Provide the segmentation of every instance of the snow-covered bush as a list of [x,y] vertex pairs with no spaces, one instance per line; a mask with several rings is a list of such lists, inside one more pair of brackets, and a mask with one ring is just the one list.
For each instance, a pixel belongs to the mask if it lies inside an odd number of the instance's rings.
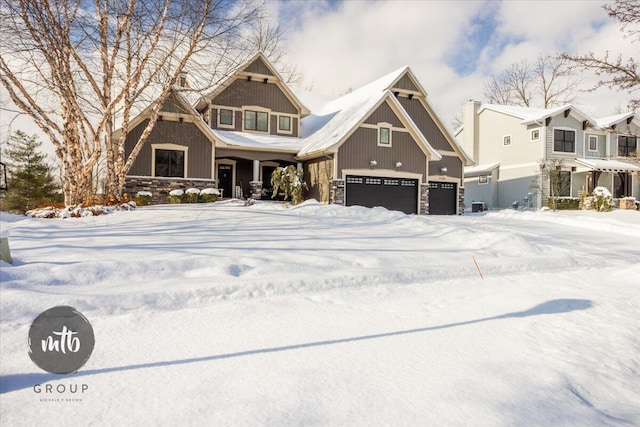
[[200,190],[199,190],[195,188],[190,188],[186,190],[185,199],[187,203],[198,203],[199,200]]
[[139,206],[147,206],[151,203],[152,197],[152,193],[147,191],[138,191],[136,195],[136,204]]
[[584,198],[583,205],[583,209],[592,209],[596,210],[600,212],[611,211],[613,207],[613,199],[612,195],[608,189],[604,187],[596,187],[591,195]]
[[180,189],[175,189],[169,192],[169,202],[173,204],[179,204],[183,202],[184,195],[184,191]]
[[290,197],[294,205],[303,202],[303,193],[307,186],[306,182],[303,181],[303,170],[297,170],[293,164],[284,168],[280,167],[276,168],[272,174],[271,181],[273,192],[272,198],[276,197],[279,191],[284,192],[284,199],[286,200]]
[[200,193],[200,195],[201,201],[205,203],[216,202],[220,194],[218,189],[212,188],[204,188]]

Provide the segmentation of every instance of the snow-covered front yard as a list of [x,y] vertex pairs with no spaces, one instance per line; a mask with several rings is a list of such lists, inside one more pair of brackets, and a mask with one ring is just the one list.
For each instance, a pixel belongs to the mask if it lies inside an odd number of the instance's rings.
[[[14,265],[1,264],[0,425],[210,425],[271,426],[306,425],[561,426],[640,425],[640,213],[632,211],[596,212],[499,212],[459,217],[419,217],[373,208],[326,206],[308,202],[295,208],[276,203],[157,206],[80,219],[52,220],[0,215],[2,231],[9,234]],[[47,374],[29,359],[27,337],[31,323],[40,312],[57,305],[73,305],[89,319],[95,332],[95,350],[84,367],[72,375]]]

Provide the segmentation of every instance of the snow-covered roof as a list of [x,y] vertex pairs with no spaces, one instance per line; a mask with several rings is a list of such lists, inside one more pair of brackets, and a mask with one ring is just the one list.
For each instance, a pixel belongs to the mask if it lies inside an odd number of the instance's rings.
[[483,104],[479,111],[479,113],[486,109],[515,117],[521,119],[524,125],[542,121],[549,117],[562,113],[568,109],[571,110],[571,114],[583,120],[596,121],[571,104],[566,104],[558,107],[550,108],[537,108],[518,106],[491,104]]
[[592,170],[610,172],[632,172],[640,171],[640,167],[633,164],[621,161],[615,160],[593,159],[576,159],[577,163],[588,168]]
[[268,150],[289,151],[296,154],[304,145],[304,140],[296,137],[279,136],[273,135],[248,133],[248,132],[227,131],[213,130],[212,132],[217,139],[228,145],[237,147],[250,148],[264,150]]
[[499,167],[500,163],[498,161],[494,163],[484,164],[474,166],[464,167],[464,176],[475,176],[489,173],[493,170]]
[[605,129],[628,119],[631,117],[635,117],[635,112],[627,112],[619,114],[596,119],[596,123],[598,127]]

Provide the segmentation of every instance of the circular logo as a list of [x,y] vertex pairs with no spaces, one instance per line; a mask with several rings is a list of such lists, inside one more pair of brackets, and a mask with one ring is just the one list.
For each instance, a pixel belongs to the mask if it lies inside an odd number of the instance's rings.
[[68,374],[76,371],[84,365],[92,353],[95,343],[95,339],[93,329],[87,319],[73,307],[65,306],[58,306],[49,309],[39,315],[32,324],[29,333],[29,356],[36,365],[45,371],[58,374]]

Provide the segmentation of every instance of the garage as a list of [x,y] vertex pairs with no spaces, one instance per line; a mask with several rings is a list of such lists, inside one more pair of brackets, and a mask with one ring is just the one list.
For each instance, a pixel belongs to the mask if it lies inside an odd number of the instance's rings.
[[453,215],[457,214],[457,198],[456,183],[447,182],[429,181],[429,214],[434,215]]
[[418,179],[391,177],[353,176],[346,176],[345,201],[345,205],[350,206],[355,205],[367,207],[381,206],[391,210],[401,211],[410,214],[418,214]]

